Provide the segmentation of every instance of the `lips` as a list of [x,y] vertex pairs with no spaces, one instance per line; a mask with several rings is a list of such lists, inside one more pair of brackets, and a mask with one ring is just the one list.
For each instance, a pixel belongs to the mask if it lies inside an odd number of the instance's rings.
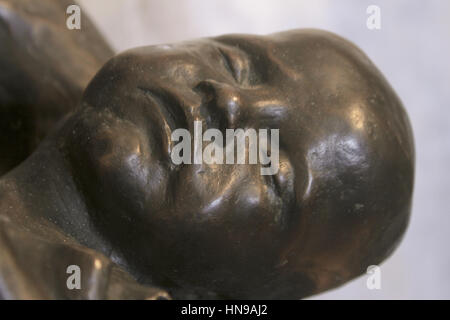
[[295,175],[294,174],[293,167],[286,154],[283,150],[280,150],[279,171],[274,175],[268,175],[264,176],[266,180],[266,184],[271,187],[274,192],[281,201],[282,203],[282,211],[285,213],[291,211],[292,207],[295,203],[294,182]]

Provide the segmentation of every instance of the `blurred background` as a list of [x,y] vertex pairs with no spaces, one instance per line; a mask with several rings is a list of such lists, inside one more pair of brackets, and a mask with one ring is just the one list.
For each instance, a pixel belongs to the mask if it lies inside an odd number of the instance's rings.
[[[417,0],[374,0],[370,1],[354,0],[333,1],[329,0],[302,1],[298,0],[235,0],[219,1],[197,0],[79,0],[83,12],[89,15],[117,51],[139,46],[175,42],[195,38],[231,33],[244,33],[265,34],[295,28],[318,28],[331,31],[347,38],[357,44],[381,70],[402,100],[411,120],[415,136],[416,154],[416,174],[412,218],[407,232],[400,246],[388,260],[381,265],[381,290],[369,290],[366,285],[367,276],[363,276],[337,289],[312,297],[312,299],[450,299],[450,70],[450,1],[444,0],[421,1]],[[369,4],[380,7],[380,29],[370,30],[365,24],[370,15],[366,11]]]

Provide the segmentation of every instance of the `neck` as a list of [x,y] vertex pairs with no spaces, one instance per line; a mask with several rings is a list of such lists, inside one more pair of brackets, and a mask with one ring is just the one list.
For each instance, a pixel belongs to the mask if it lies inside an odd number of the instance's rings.
[[57,130],[53,135],[46,139],[34,153],[19,166],[0,179],[0,220],[10,221],[24,227],[37,234],[52,241],[59,240],[74,240],[81,244],[110,256],[110,247],[100,235],[91,221],[89,212],[82,194],[78,189],[69,166],[61,150],[58,148],[61,130]]

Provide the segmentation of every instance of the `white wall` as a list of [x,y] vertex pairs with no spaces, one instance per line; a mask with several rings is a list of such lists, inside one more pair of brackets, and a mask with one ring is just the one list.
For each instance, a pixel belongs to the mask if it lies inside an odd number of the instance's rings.
[[[381,266],[382,278],[382,290],[366,289],[366,277],[361,277],[338,289],[319,295],[314,298],[349,299],[408,299],[450,298],[450,183],[450,61],[450,1],[386,0],[342,0],[338,1],[262,0],[187,0],[78,0],[94,20],[114,47],[119,51],[137,46],[173,42],[193,38],[230,33],[257,33],[261,34],[295,28],[314,27],[335,32],[351,40],[361,47],[382,71],[401,98],[410,116],[416,140],[416,183],[412,219],[407,233],[399,248],[390,259]],[[381,7],[381,30],[371,31],[366,28],[366,9],[371,3]]]

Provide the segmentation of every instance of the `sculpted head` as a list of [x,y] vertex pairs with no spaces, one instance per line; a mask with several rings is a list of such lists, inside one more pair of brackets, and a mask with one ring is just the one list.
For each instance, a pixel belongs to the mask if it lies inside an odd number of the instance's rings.
[[[407,225],[413,182],[414,150],[409,124],[401,103],[381,74],[362,52],[352,44],[334,35],[320,31],[304,30],[287,32],[266,36],[230,35],[177,44],[145,47],[127,51],[110,60],[95,77],[86,90],[80,110],[74,117],[64,146],[99,231],[114,244],[114,254],[138,277],[172,289],[187,288],[203,296],[212,294],[227,298],[298,298],[336,286],[364,272],[369,265],[380,263],[396,246]],[[260,175],[260,164],[174,164],[169,156],[174,144],[169,137],[176,128],[184,128],[193,133],[194,121],[201,121],[204,129],[217,128],[223,132],[228,128],[279,129],[279,169],[276,175]]]

